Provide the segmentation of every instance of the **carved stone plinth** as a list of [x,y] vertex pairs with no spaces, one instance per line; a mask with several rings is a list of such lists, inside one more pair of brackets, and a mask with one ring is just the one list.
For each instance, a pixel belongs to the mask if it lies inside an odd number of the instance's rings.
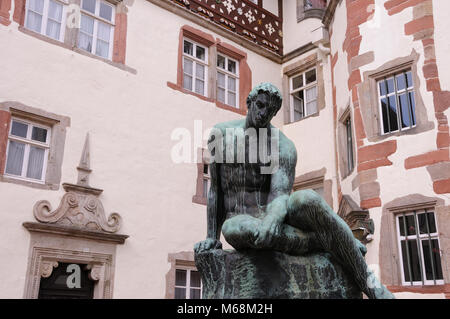
[[195,254],[195,263],[202,276],[204,299],[227,299],[266,298],[331,299],[362,299],[362,293],[348,274],[344,272],[341,266],[332,260],[329,254],[319,253],[306,256],[292,256],[277,252],[267,251],[248,251],[243,253],[232,250],[213,250]]

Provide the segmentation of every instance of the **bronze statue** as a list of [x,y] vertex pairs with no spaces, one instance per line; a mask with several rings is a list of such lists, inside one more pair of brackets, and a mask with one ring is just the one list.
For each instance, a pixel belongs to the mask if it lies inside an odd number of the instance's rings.
[[[270,154],[272,160],[276,155],[279,165],[269,174],[260,173],[270,165],[258,157],[258,161],[251,161],[251,139],[247,138],[244,143],[238,143],[236,139],[225,138],[228,129],[253,129],[256,134],[258,152],[263,146],[268,150],[272,150],[274,127],[269,123],[281,107],[282,98],[278,89],[270,83],[263,83],[253,89],[247,99],[248,113],[245,119],[221,123],[214,126],[208,141],[208,146],[213,161],[209,164],[211,181],[207,204],[207,239],[196,244],[194,249],[196,254],[213,249],[221,249],[222,245],[219,240],[221,230],[227,242],[239,251],[248,249],[257,250],[273,250],[292,255],[302,255],[315,251],[324,251],[329,253],[346,269],[352,274],[357,285],[369,298],[393,298],[392,294],[377,280],[369,270],[364,258],[366,247],[354,237],[349,227],[315,191],[303,190],[291,193],[293,186],[297,156],[295,145],[283,133],[279,131],[277,154]],[[233,161],[222,160],[227,155],[217,156],[229,149],[240,149],[245,156],[245,161],[238,162],[233,154]],[[263,137],[260,129],[265,129],[269,138],[261,143]]]

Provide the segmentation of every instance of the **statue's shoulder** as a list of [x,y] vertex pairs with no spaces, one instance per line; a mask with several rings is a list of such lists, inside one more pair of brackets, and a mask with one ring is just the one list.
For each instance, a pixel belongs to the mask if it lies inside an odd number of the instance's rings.
[[[289,159],[287,158],[294,159],[296,162],[297,156],[297,151],[294,143],[280,130],[279,131],[279,143],[280,157],[282,158]],[[272,128],[276,128],[274,127],[272,126]]]

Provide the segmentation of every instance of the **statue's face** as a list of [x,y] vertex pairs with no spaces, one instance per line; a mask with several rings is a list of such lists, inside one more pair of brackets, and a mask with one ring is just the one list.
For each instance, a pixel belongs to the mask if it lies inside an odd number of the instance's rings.
[[270,105],[270,99],[268,93],[258,93],[256,100],[251,103],[251,107],[249,111],[250,120],[252,125],[257,128],[263,127],[267,127],[271,120],[273,116],[273,110]]

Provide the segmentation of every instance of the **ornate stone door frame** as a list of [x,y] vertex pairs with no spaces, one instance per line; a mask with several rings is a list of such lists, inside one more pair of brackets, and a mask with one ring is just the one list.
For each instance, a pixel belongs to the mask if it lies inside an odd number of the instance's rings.
[[38,299],[41,276],[45,278],[50,276],[54,268],[58,267],[58,262],[62,262],[78,264],[86,264],[90,271],[90,279],[96,281],[94,288],[94,299],[108,299],[112,298],[113,290],[114,266],[114,255],[101,253],[85,252],[74,250],[68,250],[51,248],[37,247],[32,247],[31,257],[28,266],[24,298],[29,299]]

